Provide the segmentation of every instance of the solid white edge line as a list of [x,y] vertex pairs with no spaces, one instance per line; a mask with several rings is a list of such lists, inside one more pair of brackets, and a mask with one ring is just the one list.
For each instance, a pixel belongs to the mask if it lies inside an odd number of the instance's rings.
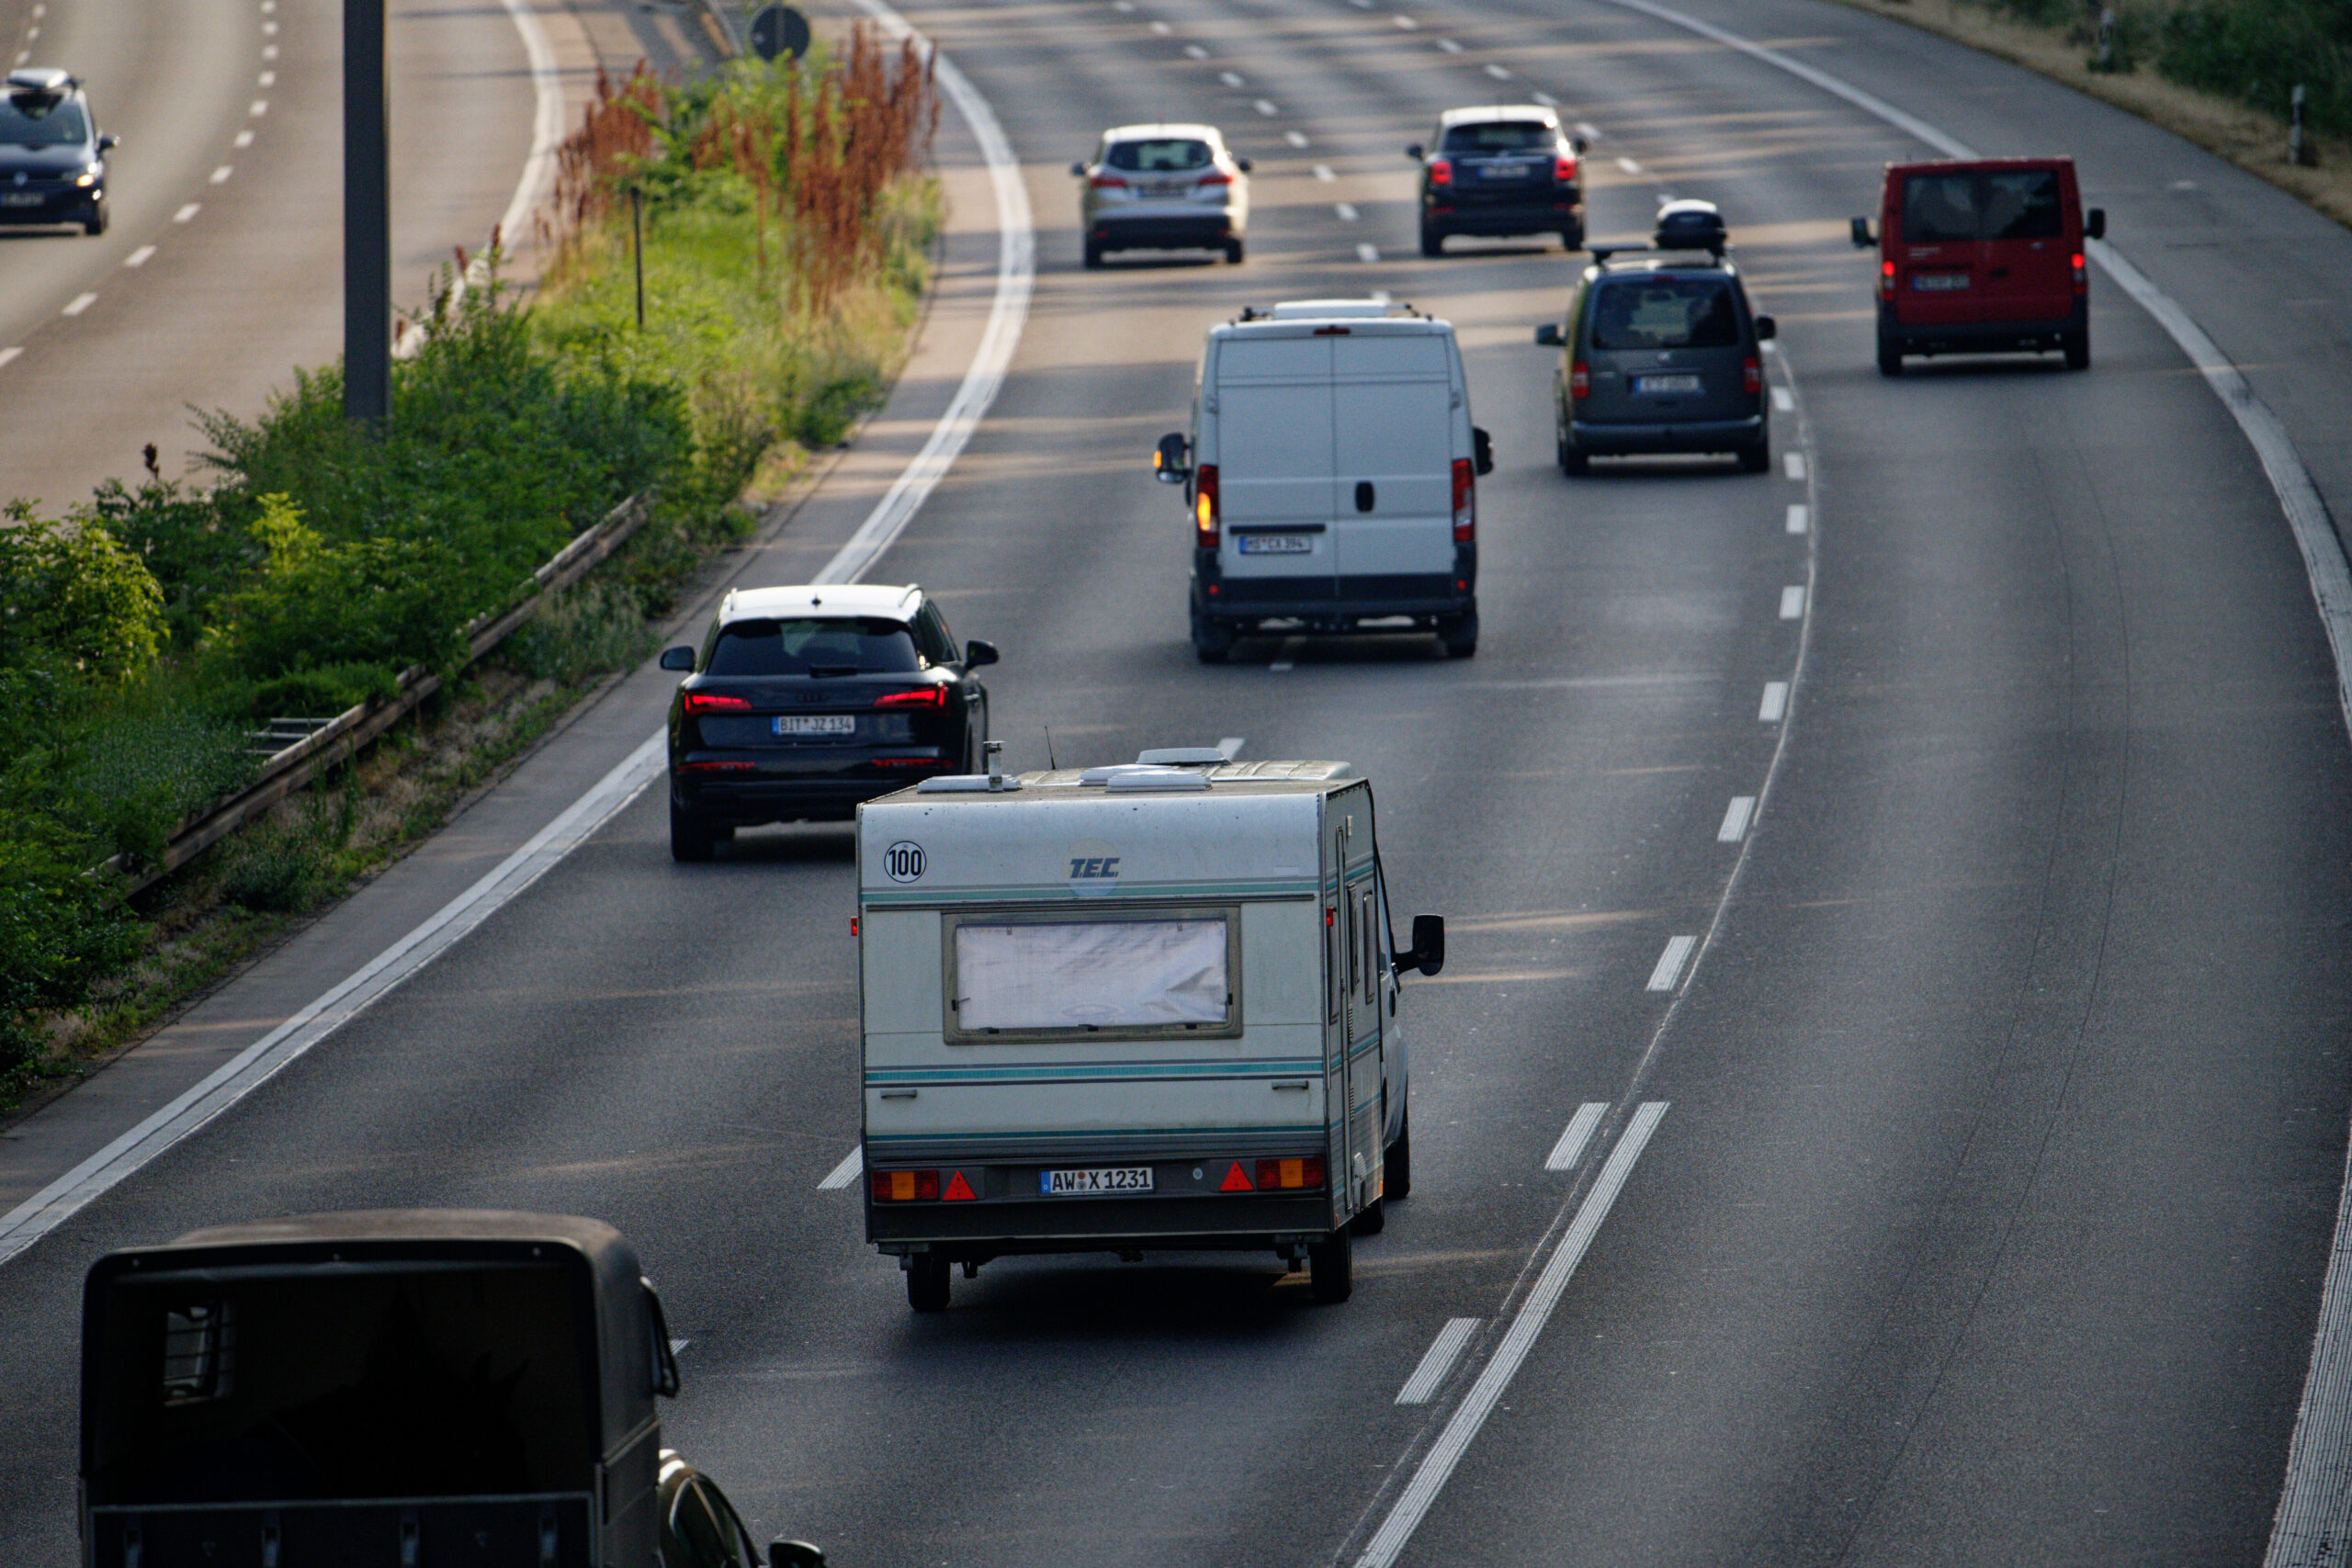
[[1421,1461],[1401,1495],[1358,1559],[1354,1568],[1390,1568],[1539,1337],[1644,1149],[1668,1109],[1668,1101],[1649,1101],[1638,1107],[1559,1245],[1514,1317],[1496,1352]]
[[[6,1263],[108,1190],[218,1116],[432,960],[530,885],[632,801],[665,767],[666,729],[657,731],[540,832],[439,912],[254,1044],[0,1218],[0,1266]],[[937,79],[968,121],[989,168],[1000,221],[1000,261],[994,303],[978,348],[960,389],[924,446],[817,580],[823,582],[853,581],[893,539],[939,481],[1001,388],[1023,321],[1034,273],[1034,239],[1026,197],[1010,146],[985,99],[949,61],[933,51]],[[854,0],[895,40],[913,31],[881,0]]]
[[564,105],[558,58],[545,29],[526,0],[501,0],[523,43],[536,97],[531,145],[521,175],[498,226],[502,244],[511,252],[519,243],[547,181],[551,177],[555,158],[564,135]]
[[1731,798],[1719,829],[1717,838],[1718,842],[1736,843],[1743,840],[1752,820],[1756,800],[1754,796],[1738,795]]
[[849,1153],[819,1184],[819,1190],[836,1190],[847,1188],[863,1171],[862,1145],[853,1147]]
[[1427,1351],[1393,1402],[1398,1405],[1427,1404],[1444,1379],[1456,1358],[1482,1320],[1476,1317],[1452,1317],[1439,1331]]
[[1696,941],[1695,935],[1677,934],[1668,940],[1645,985],[1645,990],[1655,993],[1673,991],[1684,966]]
[[1582,1155],[1585,1147],[1608,1109],[1608,1102],[1584,1102],[1573,1115],[1544,1162],[1546,1171],[1564,1172],[1572,1169]]
[[1769,723],[1779,722],[1785,716],[1789,692],[1789,683],[1785,682],[1768,682],[1764,686],[1758,715],[1759,721]]
[[[2314,1338],[2264,1568],[2317,1568],[2338,1562],[2352,1540],[2352,1142],[2348,1142],[2337,1215]],[[2314,482],[2283,427],[2234,365],[2189,314],[2109,243],[2090,240],[2086,247],[2093,261],[2166,332],[2203,377],[2255,450],[2304,560],[2310,585],[2337,669],[2339,711],[2352,732],[2352,571]],[[1819,88],[1895,127],[1947,157],[1973,158],[1974,151],[1939,129],[1815,67],[1650,0],[1605,0],[1714,40]]]
[[0,367],[4,367],[19,356],[23,352],[21,346],[9,346],[0,349]]

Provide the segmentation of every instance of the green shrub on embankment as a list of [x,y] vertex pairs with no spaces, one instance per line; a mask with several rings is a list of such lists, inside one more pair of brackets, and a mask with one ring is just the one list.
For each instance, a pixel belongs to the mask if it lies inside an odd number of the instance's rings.
[[[705,83],[673,88],[642,73],[601,96],[564,148],[547,276],[530,301],[492,278],[444,293],[423,316],[421,350],[394,365],[390,417],[375,430],[345,422],[339,367],[304,371],[256,417],[199,416],[212,451],[197,479],[110,482],[62,520],[13,508],[0,532],[0,1107],[74,1010],[157,945],[155,925],[107,865],[154,857],[187,817],[250,780],[260,758],[251,732],[277,716],[321,719],[391,691],[405,669],[457,669],[467,621],[512,604],[533,570],[631,493],[652,494],[650,520],[598,577],[560,596],[502,655],[526,677],[567,688],[639,659],[682,571],[752,525],[736,498],[753,477],[789,474],[807,447],[832,443],[881,395],[923,286],[937,191],[916,173],[934,117],[929,79],[911,53],[875,49],[861,32],[842,59],[730,66]],[[312,908],[358,866],[349,849],[360,797],[347,768],[335,787],[283,811],[221,854],[204,897],[274,915]],[[646,324],[638,326],[628,188],[644,197]]]

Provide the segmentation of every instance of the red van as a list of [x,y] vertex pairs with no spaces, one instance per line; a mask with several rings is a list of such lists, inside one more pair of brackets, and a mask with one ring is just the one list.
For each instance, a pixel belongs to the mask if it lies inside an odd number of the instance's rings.
[[1875,240],[1868,218],[1852,219],[1853,243],[1878,247],[1877,362],[1883,375],[1897,376],[1904,355],[2061,350],[2071,371],[2088,368],[2089,344],[2085,240],[2105,234],[2104,210],[2083,211],[2072,159],[2042,157],[1888,164]]

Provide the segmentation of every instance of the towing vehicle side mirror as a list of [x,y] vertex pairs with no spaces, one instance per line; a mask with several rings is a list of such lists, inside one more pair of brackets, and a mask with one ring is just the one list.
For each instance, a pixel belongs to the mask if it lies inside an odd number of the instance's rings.
[[1409,952],[1396,955],[1396,965],[1399,973],[1414,969],[1426,976],[1434,976],[1442,970],[1445,957],[1445,931],[1443,917],[1433,914],[1418,914],[1412,919],[1413,944]]
[[691,672],[695,667],[695,649],[690,646],[681,646],[664,649],[660,658],[659,663],[662,670]]
[[779,1539],[769,1545],[768,1568],[826,1568],[827,1560],[822,1550],[808,1542]]
[[966,654],[966,669],[970,670],[999,662],[1001,656],[1000,651],[994,644],[984,639],[973,638],[967,641]]
[[1759,314],[1754,318],[1755,336],[1758,342],[1770,341],[1777,336],[1777,324],[1775,319],[1768,314]]
[[1849,231],[1852,244],[1857,248],[1870,248],[1876,243],[1871,232],[1870,221],[1866,217],[1856,217],[1850,220]]
[[1559,347],[1564,346],[1564,341],[1559,322],[1548,322],[1539,325],[1534,331],[1534,342],[1538,346]]
[[1182,483],[1191,477],[1186,437],[1182,432],[1171,432],[1162,436],[1158,443],[1153,460],[1155,477],[1160,482],[1169,484]]
[[105,133],[98,137],[96,146],[98,152],[102,154],[112,150],[119,145],[119,139],[112,133]]
[[1424,147],[1419,142],[1408,145],[1405,151],[1405,154],[1408,159],[1418,162],[1424,160]]
[[1253,164],[1250,159],[1245,157],[1236,158],[1236,166],[1243,175],[1252,172]]
[[1069,166],[1069,174],[1074,177],[1086,178],[1087,171],[1086,164],[1081,161],[1074,161]]
[[1589,140],[1583,136],[1579,135],[1570,138],[1570,146],[1577,154],[1583,155],[1589,151]]
[[2088,210],[2086,216],[2084,231],[2086,238],[2099,240],[2104,238],[2106,231],[2106,215],[2103,209],[2094,208]]
[[1476,474],[1482,476],[1491,473],[1494,467],[1491,438],[1489,433],[1483,428],[1474,427],[1472,434],[1474,446],[1474,464]]

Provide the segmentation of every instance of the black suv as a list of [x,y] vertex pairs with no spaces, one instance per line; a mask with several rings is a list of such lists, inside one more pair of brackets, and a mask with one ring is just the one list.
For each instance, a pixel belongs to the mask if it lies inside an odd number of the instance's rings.
[[670,708],[668,733],[672,853],[678,862],[705,861],[738,827],[781,821],[850,819],[859,804],[934,774],[976,773],[988,734],[987,694],[971,671],[999,660],[995,646],[976,638],[959,649],[942,615],[917,586],[814,585],[729,592],[699,649],[674,647],[662,654],[662,668],[695,671],[680,684]]
[[1727,249],[1720,219],[1710,203],[1685,200],[1661,209],[1655,246],[1634,251],[1598,246],[1572,295],[1564,321],[1537,327],[1534,342],[1561,350],[1555,382],[1556,457],[1565,474],[1584,475],[1595,455],[1730,451],[1747,472],[1762,472],[1770,467],[1769,409],[1759,344],[1776,335],[1772,317],[1754,313]]
[[104,154],[119,144],[113,134],[99,134],[80,83],[60,68],[17,68],[7,74],[0,97],[0,224],[79,224],[90,236],[103,233],[108,225]]
[[1441,255],[1445,237],[1453,234],[1502,237],[1556,232],[1566,250],[1581,248],[1584,235],[1578,157],[1585,143],[1566,134],[1555,112],[1539,105],[1454,108],[1442,115],[1430,145],[1408,145],[1406,155],[1421,164],[1420,250],[1424,257]]

